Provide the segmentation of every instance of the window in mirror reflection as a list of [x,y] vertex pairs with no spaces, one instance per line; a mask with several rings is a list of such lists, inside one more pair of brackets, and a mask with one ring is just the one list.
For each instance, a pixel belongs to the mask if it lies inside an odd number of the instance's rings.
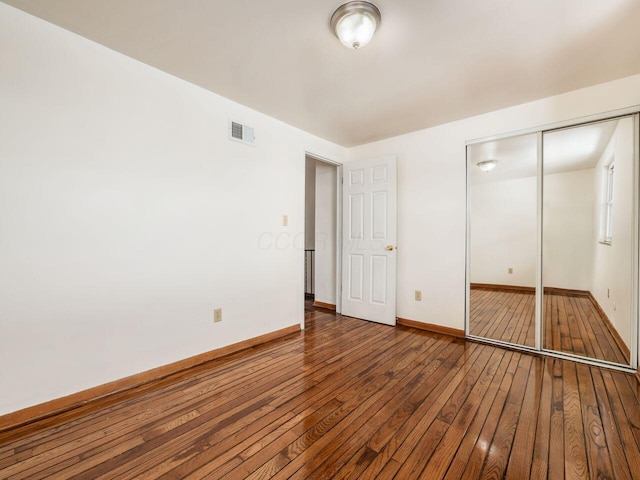
[[602,242],[605,243],[610,244],[612,239],[613,210],[614,174],[614,162],[613,158],[604,166],[603,183],[604,183],[603,190],[606,193],[603,195],[604,201],[604,213],[602,216],[603,227],[602,225]]
[[544,133],[543,141],[543,284],[544,288],[543,311],[543,345],[545,349],[628,365],[631,339],[633,212],[633,119],[629,117]]

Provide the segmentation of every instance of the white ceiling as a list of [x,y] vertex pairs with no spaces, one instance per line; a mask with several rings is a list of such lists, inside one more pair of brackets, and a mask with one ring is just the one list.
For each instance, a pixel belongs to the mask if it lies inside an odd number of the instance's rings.
[[[545,175],[595,168],[615,130],[618,120],[604,121],[545,133],[543,143],[543,171]],[[512,179],[537,176],[537,135],[534,133],[471,145],[469,149],[469,160],[471,164],[470,177],[472,185],[490,183]],[[479,162],[493,159],[499,162],[493,171],[485,172],[474,166]]]
[[329,19],[340,0],[4,0],[8,3],[134,58],[338,144],[352,146],[631,75],[640,72],[640,1],[628,0],[373,0],[382,12],[382,25],[370,44],[357,52],[343,47],[330,30]]

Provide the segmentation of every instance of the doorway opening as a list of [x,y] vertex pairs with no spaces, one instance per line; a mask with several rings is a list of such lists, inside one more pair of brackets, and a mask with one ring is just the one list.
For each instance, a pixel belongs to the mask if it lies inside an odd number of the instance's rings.
[[339,247],[340,227],[341,165],[334,163],[311,154],[305,153],[305,221],[304,244],[304,293],[305,311],[316,308],[323,308],[340,313],[340,252]]

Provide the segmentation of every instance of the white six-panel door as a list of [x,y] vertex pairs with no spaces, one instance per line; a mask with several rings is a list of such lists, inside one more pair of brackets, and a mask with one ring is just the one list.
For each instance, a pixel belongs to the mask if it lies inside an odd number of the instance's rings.
[[391,325],[396,325],[396,280],[397,258],[396,240],[397,234],[397,181],[396,158],[392,156],[383,157],[344,164],[343,190],[342,314],[349,316]]

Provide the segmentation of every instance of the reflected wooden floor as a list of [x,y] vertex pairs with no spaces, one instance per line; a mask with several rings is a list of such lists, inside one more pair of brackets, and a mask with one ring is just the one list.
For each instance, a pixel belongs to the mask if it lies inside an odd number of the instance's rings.
[[531,347],[535,346],[535,293],[482,289],[472,288],[470,302],[470,334],[481,337],[493,339]]
[[222,358],[159,382],[105,401],[100,408],[87,408],[0,435],[0,478],[65,478],[278,479],[364,479],[593,478],[640,479],[640,393],[634,376],[461,340],[402,327],[395,328],[310,310],[305,332]]
[[[608,328],[600,314],[588,297],[550,294],[545,294],[544,348],[624,364],[629,364],[628,352],[624,352]],[[471,290],[470,331],[473,335],[534,347],[535,343],[534,319],[535,315],[535,294],[529,293],[475,288]]]
[[589,298],[560,295],[545,295],[545,334],[544,343],[546,348],[555,350],[623,364],[629,364],[629,357],[628,352],[623,352],[619,344],[615,339],[601,315]]

